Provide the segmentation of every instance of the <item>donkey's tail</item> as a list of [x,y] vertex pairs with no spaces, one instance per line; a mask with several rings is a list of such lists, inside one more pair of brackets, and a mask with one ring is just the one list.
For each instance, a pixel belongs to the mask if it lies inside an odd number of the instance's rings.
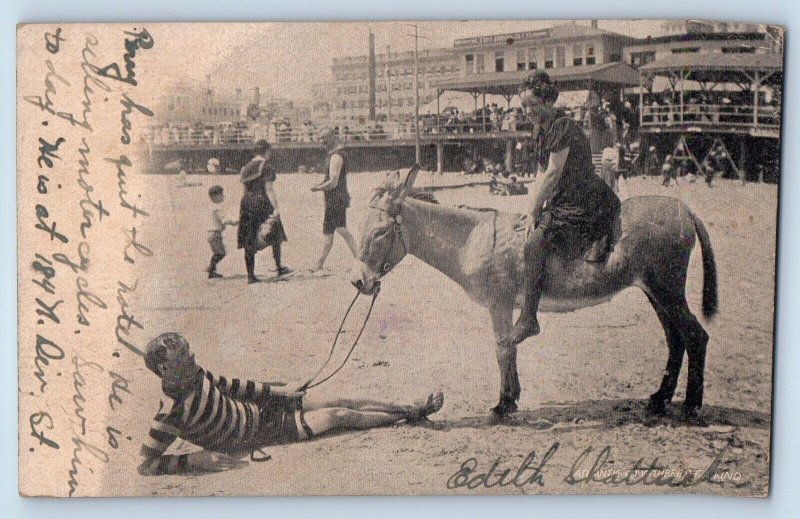
[[703,268],[703,280],[702,313],[707,320],[711,318],[717,313],[719,308],[718,299],[717,273],[714,253],[708,233],[703,223],[698,216],[692,213],[696,232],[700,242],[702,254]]

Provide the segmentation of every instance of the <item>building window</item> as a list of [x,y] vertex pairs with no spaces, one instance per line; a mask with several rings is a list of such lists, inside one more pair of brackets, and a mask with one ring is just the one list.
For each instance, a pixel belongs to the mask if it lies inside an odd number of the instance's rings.
[[592,65],[596,64],[596,58],[593,56],[586,58],[586,65]]
[[516,70],[520,71],[526,69],[526,55],[524,50],[518,50],[516,54]]
[[528,61],[527,66],[528,70],[534,70],[538,68],[537,48],[533,47],[527,49],[527,55]]
[[472,54],[466,54],[465,58],[466,66],[466,73],[468,74],[472,74],[475,72],[474,63],[474,55]]
[[556,49],[556,67],[562,68],[566,66],[566,56],[565,47],[559,45]]
[[545,49],[545,59],[544,68],[546,69],[553,68],[554,62],[554,50],[552,47],[548,47],[546,48]]
[[496,51],[495,54],[495,72],[503,72],[504,70],[504,52],[502,51]]
[[675,54],[684,53],[692,53],[697,52],[699,51],[699,47],[688,47],[684,48],[677,48],[671,49],[671,52]]
[[582,45],[574,45],[572,51],[573,49],[573,66],[581,66],[583,63],[583,49]]
[[613,53],[609,55],[609,62],[618,62],[622,61],[622,55],[619,53]]
[[741,45],[743,46],[731,47],[723,47],[722,50],[723,53],[755,53],[755,47]]
[[480,74],[485,72],[485,62],[484,58],[485,58],[484,54],[481,53],[476,55],[476,72]]

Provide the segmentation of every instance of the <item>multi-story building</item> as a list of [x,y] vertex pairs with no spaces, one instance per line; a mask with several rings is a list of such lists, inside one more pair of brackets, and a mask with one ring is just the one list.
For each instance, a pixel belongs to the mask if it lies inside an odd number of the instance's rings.
[[[568,24],[540,30],[458,39],[451,48],[419,50],[419,102],[422,106],[436,99],[436,85],[444,81],[463,79],[476,74],[494,74],[512,71],[575,67],[623,61],[623,46],[636,40],[631,37],[600,29],[594,24],[590,27],[574,24]],[[315,101],[312,107],[312,117],[316,119],[368,119],[370,112],[370,83],[371,63],[369,55],[334,58],[331,68],[332,80],[331,84],[320,84],[313,87]],[[374,110],[377,118],[405,119],[414,115],[414,52],[376,54],[374,61]]]
[[505,72],[588,66],[622,61],[623,47],[635,38],[597,28],[595,24],[590,27],[574,24],[566,24],[545,29],[514,33],[458,39],[454,43],[454,53],[462,77],[483,74],[496,74]]
[[238,121],[244,118],[246,108],[242,94],[241,89],[237,89],[234,96],[228,96],[220,95],[210,88],[200,91],[185,84],[181,84],[162,97],[159,104],[158,117],[165,122],[184,123],[193,123],[198,122],[209,123]]
[[[385,118],[394,120],[412,118],[415,110],[414,89],[414,52],[375,53],[373,71],[370,65],[371,60],[368,55],[334,58],[331,68],[332,83],[314,86],[315,101],[311,111],[314,118],[328,118],[338,120],[352,120],[367,119],[370,114],[370,75],[374,72],[374,111],[377,118]],[[434,99],[436,94],[432,84],[436,81],[457,76],[458,72],[452,48],[419,50],[418,58],[419,103],[423,105]]]

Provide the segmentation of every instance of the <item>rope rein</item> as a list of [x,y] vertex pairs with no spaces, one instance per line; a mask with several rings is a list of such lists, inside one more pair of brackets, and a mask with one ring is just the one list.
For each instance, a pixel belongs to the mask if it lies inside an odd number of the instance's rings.
[[328,356],[326,360],[320,368],[298,391],[301,392],[318,386],[330,379],[342,369],[348,361],[354,350],[368,322],[375,304],[375,302],[380,291],[379,287],[376,287],[370,306],[363,323],[347,355],[338,368],[321,380],[315,382],[315,379],[325,370],[332,358],[339,337],[349,314],[360,294],[358,291],[350,304],[342,320],[335,337]]

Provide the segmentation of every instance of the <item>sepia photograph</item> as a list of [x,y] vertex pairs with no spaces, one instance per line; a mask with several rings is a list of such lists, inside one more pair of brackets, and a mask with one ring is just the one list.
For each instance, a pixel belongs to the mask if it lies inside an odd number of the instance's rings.
[[784,74],[784,27],[754,22],[688,19],[568,19],[564,20],[18,24],[17,29],[17,265],[19,493],[25,497],[567,494],[693,494],[765,498],[770,491],[776,262]]

